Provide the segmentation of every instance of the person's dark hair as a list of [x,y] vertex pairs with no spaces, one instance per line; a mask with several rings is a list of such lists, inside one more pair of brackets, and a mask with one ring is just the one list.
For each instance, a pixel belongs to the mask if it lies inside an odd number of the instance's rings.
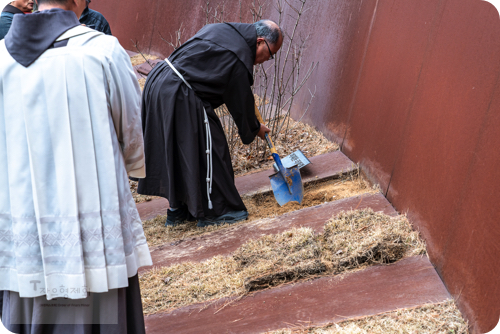
[[265,39],[272,44],[276,44],[278,41],[281,33],[281,29],[276,25],[273,25],[274,22],[269,20],[261,20],[259,21],[254,23],[253,25],[255,26],[257,33],[257,37],[261,37]]

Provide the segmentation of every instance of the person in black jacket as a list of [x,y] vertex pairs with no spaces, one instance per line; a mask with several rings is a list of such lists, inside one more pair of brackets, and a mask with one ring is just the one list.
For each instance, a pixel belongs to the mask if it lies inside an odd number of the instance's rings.
[[16,0],[8,4],[3,10],[0,17],[0,40],[2,40],[8,32],[12,23],[13,18],[15,14],[21,14],[30,13],[33,9],[33,0]]
[[96,11],[88,8],[88,6],[92,0],[87,0],[87,6],[80,18],[79,21],[86,26],[93,29],[105,33],[103,34],[112,35],[111,30],[109,24],[105,18],[102,14]]

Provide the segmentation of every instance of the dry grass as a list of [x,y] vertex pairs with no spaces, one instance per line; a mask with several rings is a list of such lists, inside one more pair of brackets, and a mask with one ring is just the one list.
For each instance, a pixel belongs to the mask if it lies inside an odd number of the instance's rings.
[[142,78],[138,79],[138,80],[141,91],[145,90],[144,89],[144,87],[146,82],[146,78]]
[[352,320],[347,320],[336,324],[332,324],[324,327],[310,328],[303,328],[301,325],[296,328],[282,330],[270,332],[267,334],[369,334],[404,333],[424,333],[469,334],[468,326],[452,299],[445,302],[437,304],[430,304],[411,309],[403,309],[378,315]]
[[150,201],[160,197],[146,195],[142,195],[137,193],[137,190],[138,182],[130,180],[129,179],[130,190],[134,199],[135,203],[141,203]]
[[371,209],[365,210],[345,212],[334,217],[326,223],[324,232],[321,236],[321,241],[324,249],[323,256],[326,261],[334,264],[334,271],[338,273],[352,269],[357,269],[367,265],[387,263],[392,263],[406,256],[420,255],[426,253],[425,243],[420,238],[418,232],[413,231],[406,218],[401,216],[393,217],[380,213],[375,213]]
[[[238,295],[242,295],[246,293],[245,281],[250,277],[260,276],[286,261],[283,257],[279,258],[268,258],[255,262],[251,265],[245,265],[235,257],[217,256],[203,263],[184,263],[164,268],[154,269],[140,277],[144,314],[150,314],[191,304]],[[313,232],[309,229],[292,229],[293,237],[289,239],[288,232],[275,236],[267,236],[270,242],[276,246],[285,237],[295,253],[304,252],[305,249],[317,246]]]
[[[245,197],[243,200],[249,212],[249,218],[245,221],[238,223],[242,224],[259,219],[281,215],[285,213],[325,203],[370,192],[376,192],[376,190],[370,188],[368,182],[364,180],[357,172],[337,179],[306,185],[305,189],[304,198],[302,205],[295,203],[288,203],[282,207],[278,205],[272,193],[263,194],[259,194],[252,197]],[[166,243],[171,243],[181,239],[207,233],[234,225],[225,225],[200,228],[196,227],[196,222],[187,222],[178,226],[172,227],[165,227],[166,215],[143,222],[144,231],[150,247]],[[149,200],[155,197],[138,195],[135,190],[131,187],[132,193],[136,202],[140,201]]]
[[332,275],[378,263],[387,263],[394,262],[406,256],[425,253],[425,245],[419,238],[417,232],[413,232],[405,216],[393,217],[367,210],[361,210],[343,213],[331,219],[325,226],[325,233],[317,235],[309,228],[297,228],[275,235],[267,235],[255,240],[248,241],[228,257],[218,256],[201,263],[183,263],[169,267],[153,269],[140,277],[142,295],[145,314],[168,310],[195,303],[205,302],[231,296],[241,296],[248,292],[323,274]]
[[226,224],[222,225],[199,228],[196,226],[197,222],[188,222],[174,227],[170,226],[164,226],[167,216],[165,215],[161,215],[149,220],[143,222],[143,228],[149,247],[157,246],[163,244],[173,243],[186,238],[212,232],[216,230],[223,229],[233,225]]
[[[287,116],[286,121],[289,121],[288,133],[285,128],[283,128],[274,143],[280,157],[284,157],[294,152],[299,149],[309,158],[317,155],[335,151],[339,148],[337,144],[328,140],[323,134],[313,127],[304,123],[295,121]],[[231,156],[235,175],[243,175],[249,173],[271,168],[274,161],[273,161],[268,149],[264,150],[265,146],[264,142],[258,137],[252,145],[246,145],[242,144],[239,138],[233,138],[235,145],[231,152]],[[235,133],[234,136],[239,136]]]
[[132,66],[136,66],[142,64],[146,62],[146,58],[148,60],[154,60],[159,58],[156,56],[145,54],[143,55],[139,54],[130,58],[132,65]]

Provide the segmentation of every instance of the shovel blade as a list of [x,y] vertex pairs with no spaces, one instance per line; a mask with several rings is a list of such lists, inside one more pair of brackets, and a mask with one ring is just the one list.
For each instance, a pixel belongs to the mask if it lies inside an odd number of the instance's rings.
[[301,204],[303,199],[304,193],[303,186],[299,169],[297,166],[290,168],[286,168],[285,174],[286,180],[284,179],[281,173],[276,173],[270,176],[271,184],[275,198],[280,206],[282,206],[287,203],[291,201],[295,201]]

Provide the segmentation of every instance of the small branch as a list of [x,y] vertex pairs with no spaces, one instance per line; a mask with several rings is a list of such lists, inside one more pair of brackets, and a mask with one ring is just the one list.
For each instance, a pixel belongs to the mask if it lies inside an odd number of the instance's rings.
[[149,59],[146,58],[139,48],[138,45],[137,41],[135,42],[132,40],[131,40],[133,44],[136,49],[141,55],[149,65],[153,68],[154,66],[150,63]]

